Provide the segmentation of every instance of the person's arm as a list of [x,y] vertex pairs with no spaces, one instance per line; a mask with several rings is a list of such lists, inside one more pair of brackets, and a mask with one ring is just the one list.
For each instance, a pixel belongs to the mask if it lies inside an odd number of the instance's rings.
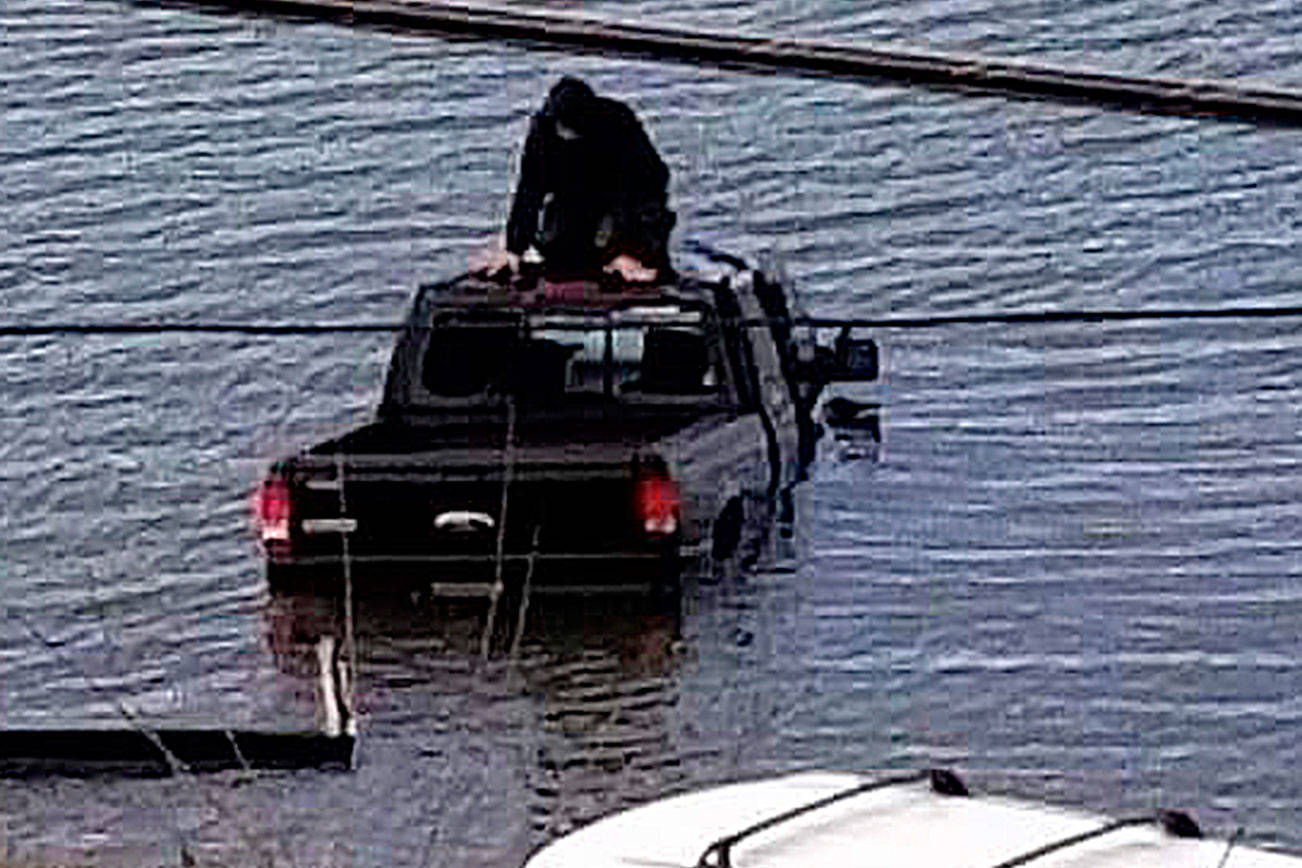
[[615,137],[622,180],[616,216],[619,248],[654,271],[668,265],[667,248],[668,236],[675,222],[675,215],[668,207],[668,193],[669,171],[633,112],[620,103],[611,115],[617,131]]
[[669,171],[650,140],[644,128],[632,110],[620,103],[616,103],[621,144],[626,153],[628,190],[643,198],[667,197]]
[[534,243],[542,197],[542,173],[544,164],[542,135],[538,119],[534,117],[526,140],[518,184],[513,200],[507,225],[506,240],[506,250],[518,255],[523,253]]

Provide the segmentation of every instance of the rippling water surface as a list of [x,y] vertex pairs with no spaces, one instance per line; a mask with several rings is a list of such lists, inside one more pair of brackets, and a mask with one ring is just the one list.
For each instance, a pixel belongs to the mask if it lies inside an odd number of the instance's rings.
[[[176,864],[182,844],[204,859],[250,849],[288,864],[512,865],[538,843],[621,806],[706,783],[801,767],[891,768],[948,762],[980,787],[1117,814],[1158,803],[1186,808],[1217,834],[1243,826],[1254,843],[1302,848],[1302,662],[1300,370],[1295,319],[884,330],[884,381],[846,392],[884,403],[880,450],[827,439],[770,570],[708,579],[690,591],[681,620],[634,613],[538,610],[517,655],[478,656],[482,610],[366,602],[357,613],[363,743],[353,775],[268,775],[249,782],[0,781],[0,835],[20,857]],[[0,286],[7,322],[397,320],[417,282],[456,272],[500,225],[528,116],[557,75],[574,72],[635,106],[672,169],[680,235],[779,259],[812,314],[856,316],[1075,308],[1302,305],[1301,131],[794,79],[160,10],[97,0],[9,0],[0,11]],[[247,524],[247,497],[270,459],[366,420],[377,399],[391,338],[351,334],[264,338],[198,335],[1,338],[0,507],[5,618],[0,619],[0,724],[118,723],[119,703],[159,721],[299,728],[313,722],[310,658],[301,641],[334,621],[322,602],[269,598]],[[1302,84],[1301,11],[1287,4],[1182,2],[746,3],[647,0],[562,7],[695,26],[877,41],[1162,74],[1252,77],[1279,85]]]

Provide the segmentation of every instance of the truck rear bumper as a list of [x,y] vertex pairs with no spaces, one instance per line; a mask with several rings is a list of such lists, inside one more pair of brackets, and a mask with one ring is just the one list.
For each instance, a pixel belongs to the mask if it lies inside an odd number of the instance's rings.
[[683,562],[677,546],[668,544],[648,550],[587,553],[504,554],[499,572],[496,557],[489,555],[351,555],[346,562],[337,555],[298,557],[267,557],[267,580],[274,590],[330,592],[342,589],[346,580],[352,579],[354,593],[412,591],[439,597],[489,597],[497,591],[516,591],[528,583],[531,594],[543,596],[634,594],[658,594],[676,586]]

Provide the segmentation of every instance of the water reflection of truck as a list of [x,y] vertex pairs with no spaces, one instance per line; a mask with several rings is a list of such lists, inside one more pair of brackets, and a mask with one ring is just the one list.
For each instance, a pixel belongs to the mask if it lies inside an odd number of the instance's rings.
[[715,257],[713,274],[692,275],[655,288],[551,283],[533,277],[500,282],[473,275],[421,289],[395,349],[376,421],[274,464],[259,493],[259,529],[272,586],[338,581],[345,561],[360,588],[379,581],[415,581],[437,593],[474,596],[527,573],[535,593],[670,588],[684,557],[730,558],[758,531],[754,516],[769,509],[801,477],[819,430],[811,415],[821,388],[833,380],[870,380],[877,375],[873,342],[841,335],[834,348],[821,347],[793,323],[782,286],[726,257]]
[[[709,763],[680,725],[683,664],[693,655],[682,639],[680,615],[654,601],[615,595],[581,601],[559,596],[534,600],[523,625],[504,617],[486,653],[484,608],[479,601],[440,599],[412,603],[406,595],[362,595],[352,609],[357,673],[356,706],[364,738],[359,762],[397,791],[426,793],[428,798],[398,801],[425,805],[389,849],[401,853],[402,841],[470,842],[482,858],[473,864],[517,865],[532,848],[608,813],[612,792],[622,800],[652,800],[683,777],[685,764],[698,772]],[[266,643],[281,674],[282,701],[299,716],[321,709],[319,648],[329,641],[347,662],[346,614],[342,601],[321,595],[271,592],[265,612]],[[427,855],[418,864],[448,864],[448,858]]]

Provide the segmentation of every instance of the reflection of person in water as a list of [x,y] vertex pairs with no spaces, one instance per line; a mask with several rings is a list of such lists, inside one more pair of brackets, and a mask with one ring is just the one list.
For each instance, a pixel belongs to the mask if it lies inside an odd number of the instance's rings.
[[489,266],[518,268],[520,260],[531,249],[541,257],[544,271],[552,276],[577,276],[601,270],[618,272],[628,281],[653,281],[669,269],[667,242],[676,217],[667,206],[668,171],[631,109],[618,101],[598,96],[578,78],[565,77],[552,88],[542,108],[533,118],[525,145],[520,177],[507,225],[505,248]]

